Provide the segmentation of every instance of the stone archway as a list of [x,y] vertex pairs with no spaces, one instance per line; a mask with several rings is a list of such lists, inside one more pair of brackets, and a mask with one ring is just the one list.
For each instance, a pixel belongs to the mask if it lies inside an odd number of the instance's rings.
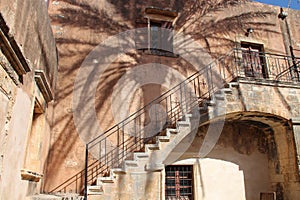
[[[245,200],[260,199],[261,194],[274,192],[276,195],[276,199],[293,199],[294,194],[297,186],[299,188],[298,174],[294,141],[292,127],[288,120],[279,116],[266,113],[256,112],[239,112],[235,113],[227,114],[224,128],[218,142],[212,151],[204,158],[199,158],[198,153],[204,138],[209,122],[199,127],[197,135],[189,148],[180,158],[180,160],[196,158],[201,172],[196,175],[194,182],[198,188],[195,194],[195,199],[213,199],[217,196],[220,199],[228,199],[228,196],[223,195],[229,192],[239,196],[239,200],[243,195]],[[215,179],[214,186],[212,181],[210,180]],[[175,147],[174,151],[179,151]],[[231,191],[235,188],[235,192]],[[232,178],[226,181],[230,177]]]

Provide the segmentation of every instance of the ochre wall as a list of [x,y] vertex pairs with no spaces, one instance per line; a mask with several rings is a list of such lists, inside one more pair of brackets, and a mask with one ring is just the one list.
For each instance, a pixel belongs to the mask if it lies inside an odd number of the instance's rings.
[[[73,104],[74,92],[74,83],[84,60],[95,47],[112,36],[124,31],[134,29],[143,18],[144,9],[149,6],[171,9],[177,11],[179,15],[175,25],[175,31],[189,35],[195,40],[205,53],[209,53],[212,59],[217,58],[230,50],[239,42],[244,41],[263,44],[266,52],[288,54],[285,47],[286,41],[284,22],[278,18],[279,8],[251,2],[222,5],[193,4],[192,1],[148,1],[138,2],[133,0],[129,1],[118,0],[114,1],[97,0],[89,1],[82,0],[72,1],[64,0],[56,1],[49,2],[49,11],[56,40],[59,54],[59,65],[58,82],[54,112],[55,120],[52,132],[51,150],[47,172],[45,191],[49,191],[84,168],[84,142],[79,138],[73,118],[74,110]],[[135,51],[129,53],[125,56],[121,56],[104,71],[99,78],[95,97],[91,101],[95,100],[95,108],[99,125],[104,131],[119,121],[114,118],[111,107],[112,103],[112,94],[118,81],[124,74],[132,69],[146,63],[157,63],[165,65],[186,77],[198,68],[179,57],[167,57],[151,55]],[[134,103],[131,107],[132,112],[167,89],[149,84],[135,93]],[[298,27],[297,11],[291,11],[291,15],[287,19],[291,27]],[[91,129],[89,118],[81,122],[86,124],[86,128],[91,134],[91,139],[102,131]],[[296,28],[291,28],[291,36],[295,45],[299,43],[300,35]],[[84,80],[83,85],[86,93],[90,93],[88,81]],[[248,36],[244,35],[249,27],[253,28],[254,32]],[[278,111],[274,113],[288,118],[291,114],[285,114]],[[100,53],[99,58],[104,59],[102,55]],[[234,112],[234,107],[229,109]],[[240,111],[240,106],[235,110]],[[234,102],[240,105],[241,102]]]

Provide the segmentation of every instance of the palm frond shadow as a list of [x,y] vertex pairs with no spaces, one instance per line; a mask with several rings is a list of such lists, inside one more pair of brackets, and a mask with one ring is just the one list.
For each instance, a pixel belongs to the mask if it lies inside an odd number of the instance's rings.
[[[268,32],[278,34],[274,29],[275,24],[265,19],[276,14],[270,11],[260,11],[238,12],[230,16],[217,19],[209,16],[215,13],[224,13],[228,7],[237,7],[246,4],[250,0],[224,0],[194,1],[190,0],[184,1],[153,1],[147,0],[141,3],[135,0],[116,0],[107,0],[115,9],[117,14],[122,16],[123,20],[122,22],[111,17],[104,8],[96,7],[91,4],[72,0],[57,0],[67,5],[58,9],[56,13],[51,14],[52,24],[61,26],[63,29],[74,30],[85,30],[89,33],[91,38],[79,35],[65,35],[57,36],[56,40],[59,51],[60,65],[58,84],[56,94],[56,100],[55,109],[60,110],[66,105],[71,106],[74,83],[65,78],[73,80],[77,72],[85,58],[104,38],[96,36],[101,35],[107,36],[116,34],[134,27],[136,21],[143,17],[143,9],[147,6],[161,5],[181,13],[175,25],[179,31],[183,26],[187,34],[196,40],[204,43],[206,49],[215,59],[223,54],[216,49],[230,49],[234,47],[236,43],[235,38],[225,36],[244,33],[244,28],[250,26],[259,31]],[[47,174],[54,176],[45,180],[46,186],[46,190],[50,190],[53,185],[51,181],[55,179],[56,172],[65,173],[63,160],[70,154],[74,154],[74,145],[80,145],[84,150],[84,144],[80,144],[72,115],[66,112],[60,111],[61,115],[56,115],[53,126],[55,136],[52,136],[53,143],[49,153],[49,157],[47,165]],[[113,87],[126,71],[132,67],[132,63],[122,63],[122,67],[118,67],[109,68],[102,76],[97,89],[97,95],[99,98],[95,106],[96,111],[101,110],[106,103],[110,101]],[[68,172],[71,175],[77,171],[81,171],[84,167],[84,151],[81,155],[74,155],[74,159],[78,161],[77,166]],[[112,124],[116,123],[113,118],[105,117],[106,124]],[[139,59],[135,54],[130,55],[135,62],[140,63]],[[110,108],[106,107],[103,113],[111,113]],[[83,81],[80,86],[89,88]],[[85,89],[82,96],[85,96],[89,89]],[[186,53],[193,51],[193,49],[189,49]],[[89,123],[87,118],[84,123]],[[94,99],[88,99],[88,101],[94,101]],[[88,132],[90,127],[86,126]],[[180,59],[178,63],[183,63]],[[106,82],[109,78],[110,82]]]

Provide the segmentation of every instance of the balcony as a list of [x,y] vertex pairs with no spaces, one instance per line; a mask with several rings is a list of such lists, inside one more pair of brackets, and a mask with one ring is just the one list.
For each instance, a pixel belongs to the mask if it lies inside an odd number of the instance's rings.
[[229,70],[236,75],[237,78],[239,78],[256,81],[264,81],[286,83],[296,83],[300,81],[299,67],[300,67],[300,57],[295,57],[284,55],[276,54],[254,51],[246,51],[242,49],[234,49],[234,58],[236,62],[236,69],[233,69],[234,71]]

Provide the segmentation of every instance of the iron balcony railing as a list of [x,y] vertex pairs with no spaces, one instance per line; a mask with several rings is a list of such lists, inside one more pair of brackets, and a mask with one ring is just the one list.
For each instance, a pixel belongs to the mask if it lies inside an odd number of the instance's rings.
[[290,82],[299,82],[299,66],[300,58],[292,56],[288,56],[277,54],[245,50],[239,49],[235,49],[235,57],[238,62],[238,76],[242,78],[257,80],[258,79],[273,81]]
[[122,162],[132,156],[134,152],[142,151],[145,144],[153,141],[157,135],[164,131],[168,127],[173,127],[178,120],[182,119],[185,115],[201,105],[207,100],[218,90],[222,88],[231,81],[240,78],[254,80],[265,80],[275,82],[287,82],[291,83],[299,81],[299,72],[298,70],[300,58],[297,58],[283,55],[234,49],[227,54],[221,57],[195,73],[148,104],[122,121],[89,142],[86,146],[86,156],[85,169],[81,171],[51,191],[52,192],[72,192],[81,193],[84,191],[86,198],[87,192],[87,186],[95,183],[97,177],[107,175],[110,169],[121,167]]

